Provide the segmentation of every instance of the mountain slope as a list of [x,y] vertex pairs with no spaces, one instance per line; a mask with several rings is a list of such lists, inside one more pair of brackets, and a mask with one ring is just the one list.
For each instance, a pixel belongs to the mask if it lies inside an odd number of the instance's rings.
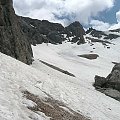
[[[33,119],[44,120],[50,119],[50,116],[56,120],[62,119],[61,115],[65,118],[70,118],[71,120],[74,118],[78,120],[85,119],[81,114],[93,120],[119,120],[120,116],[120,103],[117,101],[95,90],[93,86],[94,81],[94,77],[97,73],[102,76],[106,76],[111,70],[114,65],[112,61],[119,62],[119,58],[120,48],[119,38],[109,41],[114,44],[107,43],[110,47],[109,49],[99,42],[91,42],[86,40],[86,44],[80,45],[63,42],[64,43],[59,45],[47,44],[43,44],[32,46],[35,61],[33,62],[32,66],[28,66],[12,58],[0,53],[0,72],[1,70],[0,77],[0,98],[1,96],[0,103],[0,120],[29,120]],[[91,52],[100,55],[97,59],[90,60],[88,59],[79,57],[78,55],[85,54],[90,54]],[[41,60],[62,70],[72,73],[75,77],[70,76],[52,68],[42,63]],[[56,118],[56,115],[60,117]]]
[[[32,66],[28,66],[12,58],[7,56],[0,53],[0,72],[1,70],[0,77],[0,98],[1,96],[0,103],[0,119],[13,120],[26,120],[33,119],[44,120],[49,119],[50,116],[42,108],[38,103],[41,103],[41,99],[47,104],[53,105],[52,103],[56,104],[58,100],[57,106],[62,106],[63,110],[67,111],[68,117],[72,111],[76,115],[81,114],[91,118],[93,120],[119,120],[120,116],[120,103],[113,99],[108,97],[101,93],[96,91],[92,85],[94,82],[94,78],[93,80],[95,74],[99,74],[105,76],[109,73],[113,65],[112,61],[118,60],[119,48],[119,39],[115,39],[113,43],[117,45],[110,44],[110,49],[105,48],[101,43],[95,43],[94,46],[96,48],[94,52],[100,55],[98,58],[94,60],[84,59],[86,58],[81,58],[76,55],[80,54],[84,54],[89,53],[92,48],[89,43],[79,46],[77,44],[65,43],[57,46],[50,44],[41,44],[36,46],[32,46],[34,53],[34,57],[35,61],[33,62]],[[75,75],[75,77],[70,76],[53,69],[38,61],[41,60],[60,68],[69,72]],[[55,102],[50,103],[51,99],[57,101]],[[35,112],[40,110],[39,109],[43,112]],[[34,101],[35,98],[38,102]],[[46,98],[50,98],[47,100],[46,102]],[[34,107],[38,105],[40,107]],[[46,115],[42,114],[45,113]]]
[[45,85],[47,90],[50,91],[54,91],[54,86],[52,89],[52,79],[48,74],[35,69],[30,66],[28,66],[12,58],[0,53],[0,58],[1,56],[0,63],[0,72],[1,70],[0,77],[0,104],[0,119],[3,120],[48,120],[51,118],[60,120],[63,119],[67,119],[74,120],[72,119],[79,120],[88,120],[79,113],[74,111],[70,108],[66,106],[66,104],[61,101],[56,99],[56,97],[52,97],[48,92],[41,88],[44,84]]
[[[1,46],[0,50],[4,53],[13,57],[21,61],[18,61],[1,53],[0,54],[0,95],[0,120],[67,120],[111,120],[120,120],[120,102],[117,101],[95,90],[93,86],[94,82],[94,76],[98,74],[105,77],[111,70],[114,65],[114,63],[118,63],[120,60],[119,56],[120,50],[120,35],[119,30],[109,31],[104,32],[91,29],[85,33],[83,28],[79,22],[75,22],[66,27],[56,23],[51,23],[45,20],[41,21],[28,18],[18,17],[18,19],[14,13],[12,5],[12,1],[10,0],[6,2],[5,0],[0,0],[0,11],[1,9],[0,17],[0,36]],[[31,64],[32,60],[32,51],[33,49],[34,61],[30,67],[23,63]],[[30,44],[32,44],[32,50]]]
[[[119,38],[109,41],[113,44],[106,43],[106,45],[102,44],[102,42],[92,42],[87,39],[86,40],[86,44],[80,45],[63,42],[63,44],[55,46],[56,45],[48,44],[43,44],[35,46],[32,46],[33,50],[34,58],[35,60],[32,65],[34,67],[41,71],[45,72],[51,76],[53,82],[52,83],[51,89],[54,88],[54,91],[46,89],[46,84],[42,85],[42,90],[43,89],[52,96],[56,97],[59,100],[64,101],[64,103],[67,103],[70,108],[72,107],[76,110],[81,112],[85,115],[89,116],[93,120],[119,120],[119,114],[118,110],[120,106],[119,102],[95,90],[93,86],[94,80],[94,76],[96,75],[107,76],[110,72],[112,68],[115,65],[111,62],[119,62],[120,60],[118,56],[119,56],[120,51],[119,47],[120,45],[119,41],[120,39]],[[60,72],[55,70],[49,66],[46,65],[42,63],[41,64],[41,60],[49,64],[50,64],[67,71],[75,75],[75,78],[67,76]],[[77,55],[82,55],[84,54],[96,54],[100,56],[96,59],[92,60],[80,57]],[[91,37],[90,34],[89,37]]]

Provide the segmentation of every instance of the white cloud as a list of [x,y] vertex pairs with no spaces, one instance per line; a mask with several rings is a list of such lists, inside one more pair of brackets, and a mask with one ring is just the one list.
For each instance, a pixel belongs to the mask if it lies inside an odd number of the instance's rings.
[[110,24],[102,21],[96,20],[91,20],[90,24],[94,29],[101,30],[106,30],[119,29],[120,27],[120,9],[117,13],[116,11],[116,17],[117,23],[115,24]]
[[109,30],[116,29],[120,28],[120,9],[116,14],[117,24],[110,25],[112,26],[108,29],[111,29]]
[[116,23],[118,24],[114,24],[110,26],[109,30],[118,29],[120,28],[120,23]]
[[120,23],[120,9],[116,14],[117,22]]
[[93,26],[94,29],[105,31],[109,29],[110,28],[110,24],[108,23],[102,22],[104,21],[95,20],[91,20],[90,25]]
[[97,15],[98,15],[98,13],[107,9],[111,8],[114,4],[114,0],[13,0],[14,2],[14,6],[17,14],[25,16],[28,16],[33,18],[42,19],[48,19],[49,21],[56,22],[61,22],[65,24],[71,22],[76,21],[76,20],[81,22],[83,24],[88,24],[89,20],[93,17]]

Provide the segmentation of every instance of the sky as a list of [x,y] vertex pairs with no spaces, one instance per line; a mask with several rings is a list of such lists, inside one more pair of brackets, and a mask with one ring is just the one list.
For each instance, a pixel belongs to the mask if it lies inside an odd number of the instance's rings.
[[65,26],[66,26],[75,21],[79,21],[85,28],[92,27],[99,30],[104,30],[120,28],[120,0],[13,0],[15,11],[17,15],[19,15],[29,17],[36,19],[44,20],[48,20],[51,22],[55,22],[63,24]]

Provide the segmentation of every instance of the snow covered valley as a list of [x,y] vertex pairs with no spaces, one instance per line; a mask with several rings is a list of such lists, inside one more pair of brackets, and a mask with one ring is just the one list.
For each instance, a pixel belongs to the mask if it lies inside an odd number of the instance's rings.
[[[59,45],[47,44],[44,43],[36,46],[32,46],[34,54],[34,60],[33,65],[29,66],[14,59],[1,53],[0,54],[1,59],[0,60],[0,84],[0,120],[47,120],[51,119],[62,120],[83,120],[87,119],[96,120],[120,120],[120,102],[117,101],[95,90],[93,86],[94,80],[95,75],[107,76],[111,70],[114,65],[112,62],[119,62],[120,58],[118,57],[120,52],[120,47],[119,38],[111,41],[111,42],[115,44],[109,44],[109,49],[100,43],[95,42],[92,46],[88,43],[82,45],[72,44],[68,42],[63,42],[65,43]],[[77,56],[84,54],[90,54],[91,52],[100,55],[95,59],[91,60]],[[69,73],[73,74],[75,77],[69,75],[57,70],[50,67],[50,65],[60,69]],[[59,113],[60,111],[64,111],[58,115],[61,115],[56,117],[54,109]],[[49,66],[45,64],[40,61],[43,61],[49,65]],[[61,118],[60,116],[64,114],[65,117]],[[47,112],[48,108],[51,112]],[[41,106],[37,104],[43,104]]]

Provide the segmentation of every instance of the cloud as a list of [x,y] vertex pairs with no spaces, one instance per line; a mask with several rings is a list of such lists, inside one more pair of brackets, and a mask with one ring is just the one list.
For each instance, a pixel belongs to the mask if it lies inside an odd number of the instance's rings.
[[110,24],[102,21],[96,20],[91,20],[90,25],[95,29],[105,31],[109,29],[110,28]]
[[14,5],[16,13],[23,16],[28,16],[32,18],[42,19],[46,19],[52,22],[60,22],[64,24],[68,24],[71,22],[75,21],[79,21],[83,24],[88,24],[88,23],[92,18],[93,17],[98,15],[99,13],[100,12],[112,8],[114,4],[114,0],[12,0],[14,1]]
[[116,11],[116,17],[117,23],[115,24],[110,24],[102,21],[96,20],[92,20],[91,19],[90,24],[94,29],[101,30],[107,31],[105,30],[119,29],[120,27],[120,9],[117,13]]
[[110,30],[115,29],[119,29],[120,27],[120,10],[117,12],[116,13],[117,24],[110,25],[112,26],[109,28]]
[[120,9],[116,14],[117,22],[120,23]]

